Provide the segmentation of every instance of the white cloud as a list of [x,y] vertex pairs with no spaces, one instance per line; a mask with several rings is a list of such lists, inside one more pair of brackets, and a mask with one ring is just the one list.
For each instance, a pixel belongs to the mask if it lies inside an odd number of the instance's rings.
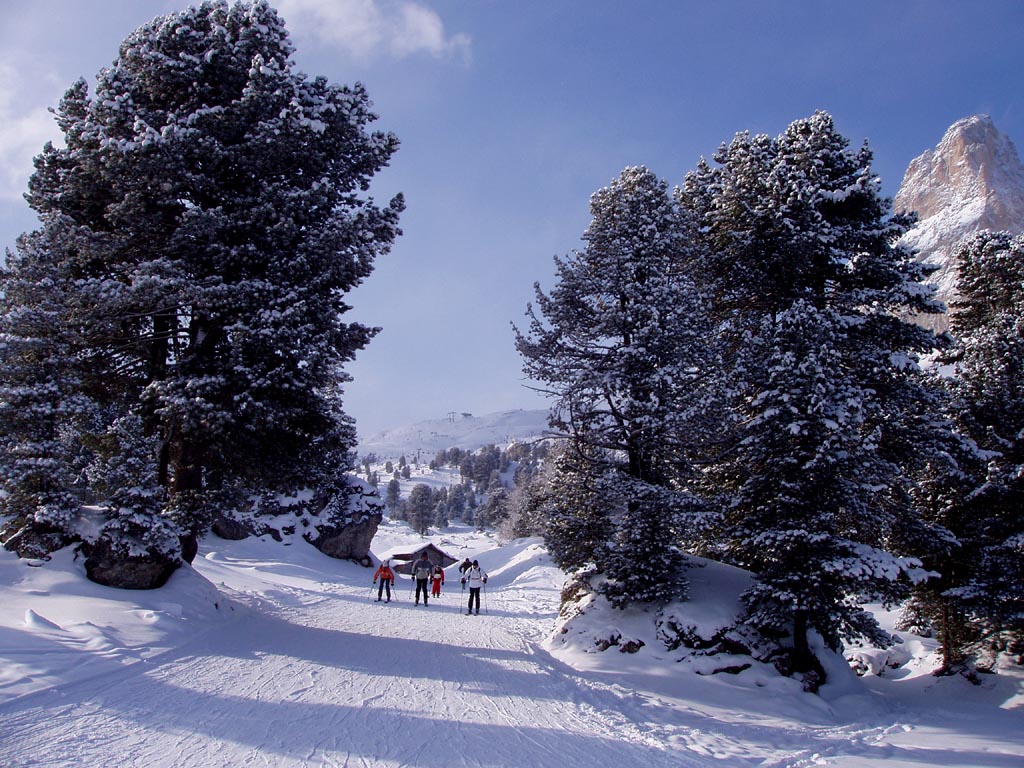
[[422,53],[438,58],[458,56],[469,58],[471,39],[463,34],[446,35],[443,22],[435,11],[413,0],[278,0],[277,5],[292,34],[312,37],[325,44],[340,47],[357,58],[366,59],[382,55],[400,58]]
[[[362,59],[384,56],[400,58],[423,54],[437,58],[461,57],[468,60],[472,43],[467,35],[447,33],[440,15],[418,0],[278,0],[276,4],[293,34],[311,38]],[[0,204],[23,203],[22,197],[33,169],[32,162],[47,140],[62,143],[60,133],[48,108],[56,106],[71,80],[51,70],[38,53],[12,39],[0,54]]]
[[8,60],[0,60],[0,202],[22,202],[22,195],[26,191],[28,179],[33,171],[32,158],[40,153],[47,139],[60,144],[60,133],[48,108],[56,105],[63,90],[56,75],[27,70],[20,56],[17,65]]

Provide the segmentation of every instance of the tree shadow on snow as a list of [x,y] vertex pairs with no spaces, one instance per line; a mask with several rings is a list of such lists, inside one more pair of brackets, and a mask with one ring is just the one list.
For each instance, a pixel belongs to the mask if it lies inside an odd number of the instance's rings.
[[[573,710],[570,684],[536,672],[528,654],[507,650],[439,644],[427,641],[381,637],[372,639],[337,630],[304,627],[301,632],[281,619],[243,620],[245,631],[210,639],[182,654],[162,656],[160,670],[140,670],[140,674],[112,676],[112,686],[72,685],[61,688],[59,713],[46,711],[50,705],[37,699],[12,709],[41,709],[39,721],[55,725],[88,701],[91,719],[108,716],[120,723],[126,741],[151,740],[159,744],[161,734],[171,734],[177,750],[197,756],[222,741],[263,756],[329,762],[339,757],[415,765],[421,768],[448,768],[456,757],[469,765],[558,765],[564,768],[615,763],[619,766],[684,766],[688,764],[654,744],[624,741],[597,732],[568,730],[574,717],[544,725],[518,722],[523,711],[532,714],[548,700],[557,714]],[[203,677],[193,665],[226,656],[253,662],[253,674],[242,674],[231,690],[202,691]],[[258,669],[268,656],[291,657],[273,676]],[[90,760],[90,749],[120,751],[115,743],[80,745],[82,760]],[[330,703],[331,690],[308,691],[337,685],[340,703]],[[317,697],[317,701],[287,700],[292,696]],[[337,668],[342,674],[321,674],[325,668]],[[584,706],[589,710],[597,706],[591,695]]]

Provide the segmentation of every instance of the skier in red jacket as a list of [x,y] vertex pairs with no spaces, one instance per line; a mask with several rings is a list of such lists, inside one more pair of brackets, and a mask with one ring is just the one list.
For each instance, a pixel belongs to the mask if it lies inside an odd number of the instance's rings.
[[441,588],[444,583],[445,577],[444,572],[440,565],[436,565],[434,568],[431,579],[432,583],[432,597],[439,597],[441,593]]
[[377,601],[381,601],[385,588],[387,592],[387,597],[386,602],[390,602],[391,598],[391,588],[395,578],[393,570],[391,569],[389,560],[384,560],[373,576],[373,583],[377,584],[379,577],[380,581]]

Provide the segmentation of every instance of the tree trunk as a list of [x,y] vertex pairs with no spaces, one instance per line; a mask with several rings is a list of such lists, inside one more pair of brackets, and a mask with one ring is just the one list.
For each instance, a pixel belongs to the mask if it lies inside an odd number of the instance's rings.
[[811,651],[811,647],[807,640],[807,611],[799,608],[793,616],[793,668],[798,672],[809,672],[817,667],[817,659]]
[[804,689],[809,692],[817,692],[819,688],[826,680],[826,674],[820,662],[810,649],[807,636],[808,630],[808,614],[806,610],[797,609],[794,614],[794,628],[793,633],[794,647],[792,659],[793,663],[793,671],[802,674]]
[[952,666],[953,660],[952,648],[953,644],[950,623],[950,614],[948,605],[943,600],[941,612],[941,620],[942,626],[941,631],[942,639],[941,643],[942,653],[942,667],[947,670]]
[[[172,313],[158,313],[153,316],[153,338],[150,344],[149,357],[147,368],[147,380],[151,382],[165,380],[167,373],[167,364],[170,351],[170,339],[176,324],[176,316]],[[170,469],[169,440],[162,433],[157,453],[158,471],[158,482],[162,487],[169,488],[170,482]],[[158,419],[152,412],[147,412],[144,423],[147,435],[152,435],[162,431]]]
[[201,491],[203,487],[202,477],[203,473],[202,451],[196,443],[188,437],[180,434],[172,443],[170,451],[172,475],[170,489],[172,495],[190,491]]
[[942,664],[938,674],[948,674],[958,669],[964,663],[965,655],[963,648],[963,619],[960,613],[945,600],[940,598],[941,602],[941,642]]
[[[171,473],[169,491],[172,496],[190,492],[200,493],[203,488],[203,470],[202,449],[196,442],[176,431],[177,436],[168,441],[168,451]],[[186,525],[186,533],[181,539],[182,559],[189,563],[193,562],[198,550],[198,544],[201,522],[193,516]]]
[[794,670],[800,672],[807,672],[814,668],[816,660],[809,647],[807,636],[808,626],[808,616],[806,610],[798,609],[794,615],[794,627],[793,631],[794,651],[793,656]]
[[[169,469],[168,488],[171,497],[192,492],[197,494],[203,490],[205,453],[203,434],[195,435],[185,431],[178,423],[168,426],[168,437],[166,441],[166,455],[161,454],[161,474]],[[189,327],[189,353],[198,363],[197,367],[201,372],[213,369],[212,361],[217,342],[221,335],[219,326],[212,324],[198,316],[194,316]],[[199,520],[190,520],[188,535],[194,538],[199,535],[201,525]]]
[[151,381],[166,379],[167,364],[170,348],[170,341],[175,323],[175,315],[170,312],[164,312],[153,315],[153,337],[150,345],[148,367],[148,378]]

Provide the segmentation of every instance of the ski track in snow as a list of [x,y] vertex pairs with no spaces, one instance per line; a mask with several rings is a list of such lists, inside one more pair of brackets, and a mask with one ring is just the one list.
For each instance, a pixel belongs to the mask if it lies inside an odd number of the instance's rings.
[[[374,602],[367,571],[351,564],[317,559],[270,563],[274,545],[210,552],[195,567],[235,608],[224,621],[202,624],[189,640],[149,657],[132,649],[103,650],[99,659],[83,656],[97,671],[0,703],[0,765],[4,768],[111,767],[317,766],[449,768],[543,767],[628,768],[814,768],[821,766],[906,768],[927,765],[1017,768],[1010,711],[983,716],[1010,719],[989,728],[977,719],[990,710],[936,709],[925,720],[917,711],[853,702],[841,717],[819,699],[787,692],[758,694],[725,676],[701,679],[699,695],[687,697],[697,677],[654,666],[638,676],[576,670],[541,648],[557,616],[560,579],[527,542],[482,552],[481,560],[492,564],[481,616],[465,616],[466,595],[452,570],[446,592],[427,607],[413,605],[410,580],[399,581],[391,604]],[[39,631],[56,632],[33,613],[29,618]],[[446,538],[440,542],[454,551],[467,544]]]
[[407,582],[399,582],[392,604],[372,602],[367,591],[343,583],[323,584],[319,595],[287,586],[235,598],[259,610],[246,610],[236,631],[208,633],[175,650],[104,676],[104,686],[84,681],[32,694],[2,707],[4,742],[0,747],[0,764],[7,766],[218,766],[416,766],[420,768],[537,765],[695,766],[705,764],[681,756],[658,729],[635,723],[625,712],[622,697],[608,686],[590,686],[534,647],[550,629],[555,612],[554,598],[540,601],[516,592],[485,591],[485,614],[464,616],[464,593],[453,588],[426,607],[413,605]]

